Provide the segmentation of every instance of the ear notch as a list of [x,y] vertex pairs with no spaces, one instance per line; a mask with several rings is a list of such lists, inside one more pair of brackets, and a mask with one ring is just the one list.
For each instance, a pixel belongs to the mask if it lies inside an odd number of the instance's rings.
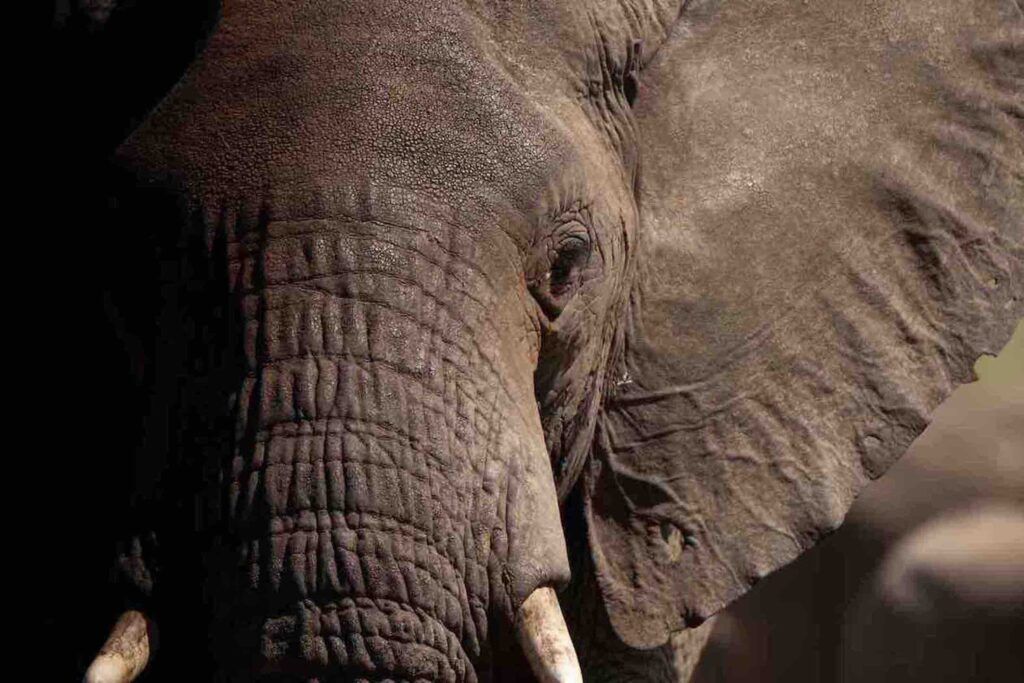
[[870,3],[739,0],[695,4],[645,73],[645,97],[636,107],[644,169],[640,258],[645,272],[634,298],[634,318],[625,355],[628,378],[605,403],[595,451],[584,481],[589,536],[598,578],[613,626],[627,644],[644,648],[662,645],[673,630],[698,624],[838,526],[861,488],[888,468],[923,430],[931,412],[960,383],[973,380],[972,364],[982,353],[998,353],[1024,313],[1024,96],[1019,89],[1019,65],[991,55],[1024,52],[1024,22],[1012,2],[934,0]]

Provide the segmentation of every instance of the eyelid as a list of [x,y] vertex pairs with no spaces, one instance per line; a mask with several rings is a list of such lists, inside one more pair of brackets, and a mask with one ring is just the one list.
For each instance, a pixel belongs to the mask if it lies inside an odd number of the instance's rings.
[[565,222],[557,227],[552,239],[553,251],[556,255],[560,252],[572,247],[571,243],[574,242],[580,243],[589,250],[592,241],[589,228],[578,220],[573,219]]
[[577,248],[576,244],[582,247],[589,248],[590,244],[589,236],[585,234],[571,234],[560,237],[555,247],[557,252],[561,252]]
[[576,218],[570,218],[561,222],[555,229],[554,234],[556,241],[560,241],[565,238],[572,237],[578,237],[590,241],[590,232],[587,226],[582,222]]

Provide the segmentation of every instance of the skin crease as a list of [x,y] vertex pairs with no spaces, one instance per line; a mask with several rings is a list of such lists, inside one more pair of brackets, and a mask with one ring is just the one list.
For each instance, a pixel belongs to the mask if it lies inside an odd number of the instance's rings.
[[[129,601],[159,625],[170,655],[152,664],[187,676],[183,630],[209,634],[206,678],[218,680],[525,680],[528,665],[513,633],[519,609],[538,588],[555,587],[586,680],[686,680],[710,631],[701,621],[839,523],[856,490],[898,455],[979,352],[1009,335],[995,318],[1020,311],[1020,240],[1008,198],[976,250],[935,259],[919,242],[961,245],[941,231],[960,218],[915,207],[922,187],[884,168],[892,201],[865,179],[864,148],[890,148],[876,117],[903,109],[872,81],[850,85],[853,101],[869,92],[872,107],[849,106],[798,60],[828,59],[805,49],[771,60],[785,34],[792,24],[813,35],[833,17],[815,6],[805,26],[783,18],[759,34],[741,34],[762,5],[656,2],[224,2],[197,55],[118,147],[95,184],[108,200],[98,211],[108,231],[152,235],[161,250],[161,312],[147,453],[168,452],[134,481],[138,499],[118,568]],[[890,259],[869,273],[849,273],[873,248]],[[773,78],[805,87],[802,99],[778,98]],[[175,589],[203,605],[197,614],[175,613]],[[917,36],[899,14],[888,44]],[[813,165],[850,150],[851,167]],[[894,49],[894,70],[920,51]],[[967,326],[961,300],[984,312]],[[918,241],[883,243],[904,229]],[[720,60],[703,64],[691,44]],[[947,100],[913,90],[927,105]]]

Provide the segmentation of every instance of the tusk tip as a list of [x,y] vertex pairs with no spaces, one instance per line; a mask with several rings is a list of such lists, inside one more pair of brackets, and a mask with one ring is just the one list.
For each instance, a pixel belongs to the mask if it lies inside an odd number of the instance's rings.
[[521,645],[535,675],[541,683],[583,683],[580,665],[558,602],[557,595],[552,587],[542,587],[535,590],[523,603],[519,609],[516,620],[516,632]]
[[87,670],[82,683],[129,683],[139,676],[149,661],[151,644],[150,637],[151,624],[141,612],[130,610],[123,613],[116,623],[100,652],[94,659]]
[[92,663],[87,670],[83,679],[83,683],[123,683],[129,680],[127,668],[122,660],[119,658],[108,655],[99,655]]

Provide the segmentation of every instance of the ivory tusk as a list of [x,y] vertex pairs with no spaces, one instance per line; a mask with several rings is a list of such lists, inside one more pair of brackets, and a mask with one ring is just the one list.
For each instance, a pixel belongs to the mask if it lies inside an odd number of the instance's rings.
[[542,587],[533,591],[517,611],[515,629],[519,642],[539,683],[582,683],[582,673],[555,591],[550,587]]
[[146,666],[150,656],[150,625],[144,615],[137,611],[126,611],[120,617],[114,626],[107,640],[85,674],[84,683],[129,683],[139,676]]

